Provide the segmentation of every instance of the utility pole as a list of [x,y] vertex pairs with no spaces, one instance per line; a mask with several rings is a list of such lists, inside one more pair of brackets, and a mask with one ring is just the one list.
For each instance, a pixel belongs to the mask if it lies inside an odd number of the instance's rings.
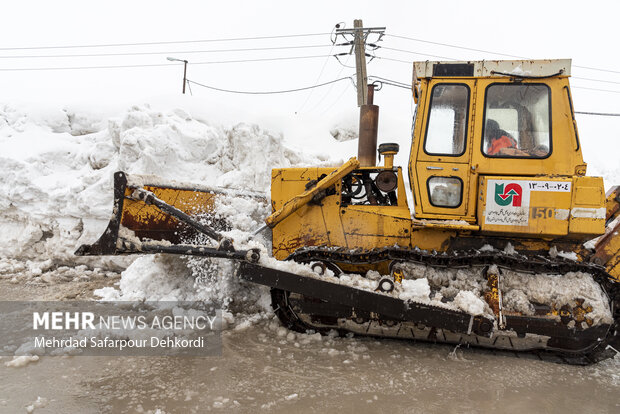
[[[358,107],[368,104],[367,87],[368,81],[366,67],[366,43],[370,34],[378,35],[377,42],[381,40],[385,31],[385,27],[376,27],[364,28],[361,18],[354,20],[354,29],[337,29],[336,34],[344,37],[351,36],[353,37],[351,50],[349,54],[354,51],[356,60],[357,96]],[[375,44],[370,46],[376,47]]]
[[184,64],[183,82],[182,89],[182,93],[185,94],[186,86],[187,82],[187,78],[186,73],[187,75],[187,66],[188,62],[187,60],[179,59],[172,57],[167,57],[167,60],[171,61],[175,62],[173,61],[183,62]]
[[378,45],[367,42],[369,35],[374,34],[378,36],[376,42],[380,41],[385,31],[385,27],[364,28],[361,19],[354,20],[354,29],[337,29],[336,36],[341,35],[347,40],[347,36],[353,36],[353,41],[342,45],[352,45],[350,54],[355,51],[356,62],[357,88],[357,102],[360,109],[358,151],[358,159],[361,166],[366,167],[376,166],[376,161],[379,107],[373,104],[374,90],[374,85],[368,85],[368,81],[366,67],[366,46],[376,49]]
[[366,37],[362,31],[363,29],[363,24],[361,19],[354,20],[354,26],[355,34],[354,43],[356,62],[357,95],[358,107],[367,104],[367,74],[366,67],[365,44]]

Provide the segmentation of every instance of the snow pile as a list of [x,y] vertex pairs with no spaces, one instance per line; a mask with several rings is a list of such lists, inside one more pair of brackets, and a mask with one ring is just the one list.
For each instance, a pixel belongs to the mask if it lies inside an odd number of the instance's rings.
[[118,269],[126,267],[132,259],[117,257],[77,258],[72,254],[81,243],[93,243],[104,230],[110,216],[112,205],[112,176],[115,171],[123,170],[131,174],[152,174],[160,177],[231,188],[250,189],[266,193],[270,183],[270,168],[302,165],[324,165],[328,162],[324,156],[302,155],[296,150],[284,145],[282,136],[263,130],[256,125],[240,124],[227,128],[212,125],[181,110],[157,111],[146,105],[132,107],[119,117],[108,118],[90,113],[68,110],[41,109],[0,105],[0,143],[3,149],[0,159],[0,226],[4,241],[0,246],[0,257],[52,262],[52,266],[80,264]]
[[[607,302],[606,295],[589,274],[580,272],[570,272],[564,275],[522,273],[505,269],[500,270],[494,265],[489,271],[501,274],[500,283],[504,310],[511,312],[519,312],[525,315],[535,315],[533,303],[554,306],[556,310],[565,305],[572,308],[580,306],[584,309],[592,307],[592,311],[585,315],[596,325],[612,322],[612,317]],[[430,287],[434,304],[441,300],[441,306],[461,310],[473,315],[493,315],[492,311],[484,299],[484,295],[489,289],[482,267],[477,271],[461,269],[436,269],[411,263],[403,263],[398,265],[404,271],[403,289],[414,281]],[[419,297],[415,300],[425,303],[423,298]],[[582,299],[583,303],[579,305],[575,299]]]
[[359,134],[357,130],[353,127],[336,126],[330,130],[330,133],[335,140],[342,142],[357,139]]
[[613,322],[612,316],[608,306],[606,296],[599,285],[594,281],[591,275],[581,272],[572,272],[562,275],[541,274],[531,275],[506,270],[500,282],[504,296],[504,306],[507,311],[520,311],[527,315],[534,315],[534,308],[527,303],[554,304],[558,307],[565,305],[576,307],[575,299],[583,299],[582,308],[592,307],[592,312],[587,313],[587,317],[591,319],[595,325]]
[[[18,280],[21,273],[45,281],[70,280],[77,276],[70,266],[85,277],[106,276],[109,271],[125,269],[118,288],[106,288],[97,292],[105,299],[141,300],[208,300],[227,308],[261,311],[268,305],[264,289],[241,283],[234,277],[235,265],[223,260],[154,256],[141,257],[130,265],[137,257],[77,257],[72,254],[83,243],[93,243],[103,232],[110,218],[113,198],[113,173],[121,169],[129,174],[152,175],[163,179],[258,192],[268,199],[272,168],[312,165],[337,165],[326,156],[302,152],[284,143],[284,137],[249,124],[240,123],[227,128],[209,123],[205,114],[194,116],[180,109],[154,110],[149,105],[133,106],[116,118],[83,111],[0,106],[0,143],[4,151],[0,155],[0,226],[4,241],[0,246],[0,276]],[[262,220],[270,211],[270,205],[247,198],[224,197],[217,200],[216,212],[233,226],[230,237],[247,241],[248,233],[260,226]]]

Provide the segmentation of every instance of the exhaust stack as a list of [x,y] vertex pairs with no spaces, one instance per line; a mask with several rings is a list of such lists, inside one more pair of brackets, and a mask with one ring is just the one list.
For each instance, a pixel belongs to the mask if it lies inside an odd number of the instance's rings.
[[360,105],[359,141],[358,142],[358,158],[361,167],[369,167],[376,166],[377,141],[378,127],[379,106],[373,104],[374,92],[374,85],[368,84],[368,96],[367,100],[368,104]]

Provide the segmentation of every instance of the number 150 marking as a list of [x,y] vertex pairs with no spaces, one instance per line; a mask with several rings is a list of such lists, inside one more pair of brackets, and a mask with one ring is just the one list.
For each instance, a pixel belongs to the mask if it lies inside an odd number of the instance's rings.
[[531,210],[531,217],[536,219],[543,218],[541,219],[549,218],[553,218],[554,216],[554,210],[553,208],[543,207],[533,207]]

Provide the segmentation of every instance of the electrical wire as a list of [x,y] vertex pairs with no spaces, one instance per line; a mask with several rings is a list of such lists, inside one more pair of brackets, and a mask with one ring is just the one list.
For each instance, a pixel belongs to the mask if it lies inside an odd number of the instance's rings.
[[399,84],[408,88],[412,87],[408,84],[407,83],[394,80],[385,78],[378,76],[370,75],[369,78],[377,79],[390,82]]
[[398,59],[390,58],[382,56],[376,56],[376,58],[389,61],[393,61],[402,63],[411,64],[413,63],[411,61],[407,61]]
[[595,115],[602,116],[620,116],[620,113],[607,113],[591,112],[587,112],[575,111],[575,114]]
[[[332,84],[327,89],[324,94],[319,100],[308,112],[311,112],[317,109],[330,94],[336,84]],[[338,96],[335,101],[334,101],[329,105],[324,107],[324,108],[320,115],[321,116],[328,112],[336,103],[340,101],[340,100],[344,94],[349,88],[345,86],[342,91]],[[346,65],[351,57],[349,54],[343,66],[342,63],[340,69],[336,75],[336,77],[340,77],[346,66]],[[353,75],[351,75],[351,82],[353,85]]]
[[215,87],[196,82],[188,79],[187,82],[210,89],[215,90],[222,92],[241,94],[259,95],[278,94],[297,92],[320,87],[324,86],[345,80],[350,80],[352,77],[344,77],[327,82],[306,87],[291,89],[287,90],[273,91],[243,91],[231,90],[220,88]]
[[[529,57],[507,54],[499,52],[491,51],[480,49],[466,47],[444,43],[437,42],[421,39],[402,36],[391,34],[385,34],[387,36],[419,42],[424,43],[438,45],[453,48],[478,52],[487,53],[495,55],[515,58],[522,59],[530,59]],[[612,73],[620,74],[620,71],[613,70],[593,67],[588,66],[572,65],[576,68],[598,71]]]
[[604,92],[615,93],[620,94],[620,91],[611,90],[594,88],[585,87],[577,86],[573,86],[570,88],[576,89],[580,89],[587,90]]
[[172,41],[150,42],[122,43],[78,45],[35,46],[29,47],[6,47],[0,48],[0,50],[26,50],[49,49],[89,48],[106,47],[115,47],[138,46],[174,44],[197,43],[235,41],[256,40],[270,39],[291,38],[330,35],[329,31],[327,33],[290,34],[288,35],[261,36],[250,37],[230,38],[213,39],[193,40]]
[[128,68],[147,67],[175,66],[178,64],[172,63],[163,63],[161,64],[147,64],[125,65],[101,66],[91,66],[69,67],[54,67],[14,68],[0,68],[0,71],[6,72],[7,71],[36,71],[59,70],[73,70],[96,69]]
[[597,79],[587,78],[571,76],[572,79],[582,80],[596,82],[605,83],[616,84],[620,84],[620,82],[614,81],[603,80]]
[[[333,50],[335,46],[335,38],[333,38],[333,35],[336,29],[336,28],[340,27],[340,22],[333,27],[330,37],[332,44],[328,55],[332,55]],[[314,89],[311,89],[306,98],[302,104],[295,113],[300,112],[306,105],[314,93]],[[325,60],[315,81],[315,83],[319,81],[324,72],[326,66],[331,56],[328,56]],[[337,76],[341,75],[339,73]]]
[[584,69],[598,71],[611,73],[620,74],[620,71],[611,70],[607,69],[597,68],[584,66],[574,65],[574,67]]
[[142,52],[130,52],[108,53],[84,54],[52,55],[24,55],[0,56],[0,59],[11,59],[34,58],[70,58],[93,57],[127,56],[157,55],[162,54],[185,54],[208,53],[233,52],[261,51],[270,50],[300,49],[309,48],[334,47],[332,45],[307,45],[303,46],[287,46],[273,47],[251,48],[227,49],[205,50],[179,51],[164,51]]
[[187,80],[186,78],[185,83],[187,86],[188,91],[189,89],[190,95],[191,96],[193,96],[193,91],[192,93],[191,85]]
[[392,34],[386,34],[386,36],[390,36],[392,37],[414,41],[424,43],[437,45],[454,48],[465,50],[473,51],[492,54],[501,56],[517,58],[522,59],[529,59],[529,58],[521,56],[512,55],[503,53],[494,52],[486,50],[479,49],[460,46],[443,43],[431,41],[415,38],[405,36],[401,36]]
[[340,55],[339,54],[334,55],[334,56],[340,65],[347,68],[352,69],[357,69],[353,66],[349,66],[345,64],[348,63],[349,58],[352,55],[348,53],[343,54],[347,56],[349,56],[348,57],[344,64],[340,59]]
[[[345,86],[342,90],[340,94],[338,96],[335,101],[333,101],[330,105],[326,106],[324,110],[318,116],[322,116],[330,112],[333,107],[341,100],[344,95],[349,89],[350,84],[345,84]],[[353,83],[353,79],[351,79],[351,83]]]
[[378,79],[372,83],[378,83],[382,86],[383,84],[393,86],[404,89],[411,90],[411,86],[401,82],[377,76],[368,76],[368,79]]
[[[141,67],[152,67],[175,66],[179,63],[163,63],[161,64],[147,64],[125,65],[97,66],[65,67],[54,67],[32,68],[0,68],[0,71],[34,71],[57,70],[71,70],[94,69],[132,68]],[[270,58],[248,59],[234,60],[218,61],[196,62],[191,62],[192,65],[223,64],[234,63],[257,62],[273,61],[292,60],[302,59],[321,58],[332,55],[315,55],[313,56],[302,56],[282,57]]]
[[[396,51],[413,54],[418,54],[418,55],[434,57],[447,60],[458,60],[453,58],[426,54],[400,49],[393,48],[387,47],[382,47],[383,49]],[[616,84],[620,84],[620,82],[597,79],[571,76],[573,79],[578,80],[590,81],[603,83]],[[604,92],[615,93],[620,93],[620,91],[583,87],[577,86],[573,86],[573,88]],[[398,59],[390,58],[383,56],[376,56],[377,58],[392,61],[403,63],[411,64],[412,62],[402,60]],[[483,51],[478,49],[464,48],[479,51]],[[507,56],[518,57],[518,56],[507,55]],[[492,51],[487,53],[493,53]],[[445,44],[437,43],[443,45]],[[392,35],[390,36],[397,37]]]
[[381,47],[382,49],[389,50],[397,51],[407,53],[418,55],[425,56],[442,59],[447,60],[456,60],[456,59],[448,57],[440,56],[436,55],[428,54],[401,49],[382,46]]
[[376,90],[380,90],[384,84],[387,85],[394,86],[400,88],[411,90],[411,89],[412,88],[408,87],[394,83],[388,82],[389,81],[384,81],[376,80],[378,81],[374,81],[373,84],[378,84],[381,86]]

